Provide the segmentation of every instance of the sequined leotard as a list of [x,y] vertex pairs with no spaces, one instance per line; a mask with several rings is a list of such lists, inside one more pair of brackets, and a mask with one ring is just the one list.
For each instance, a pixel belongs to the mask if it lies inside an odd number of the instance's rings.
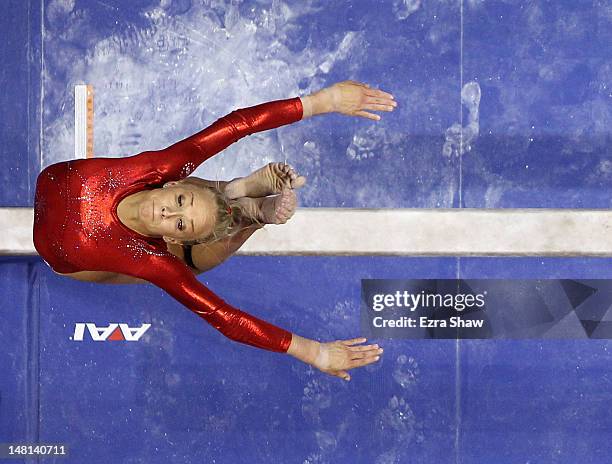
[[188,266],[168,251],[164,239],[143,236],[124,225],[117,216],[117,206],[122,199],[141,190],[161,187],[163,183],[184,178],[193,172],[199,164],[244,136],[295,122],[302,118],[303,110],[300,98],[275,101],[235,111],[221,118],[207,128],[165,149],[157,151],[146,151],[130,157],[81,159],[57,163],[46,167],[38,176],[35,195],[33,240],[35,247],[46,263],[59,273],[70,273],[80,271],[105,271],[125,274],[146,280],[160,287],[232,340],[272,351],[286,352],[291,342],[291,333],[239,310],[231,306],[200,283]]

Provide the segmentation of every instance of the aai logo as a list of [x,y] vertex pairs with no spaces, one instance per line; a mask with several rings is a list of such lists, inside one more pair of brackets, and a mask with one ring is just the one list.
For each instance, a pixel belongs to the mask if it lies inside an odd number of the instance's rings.
[[84,341],[86,328],[92,341],[138,341],[150,327],[152,325],[145,323],[140,327],[131,328],[128,324],[122,323],[111,323],[107,326],[98,327],[95,323],[76,323],[74,333],[70,339],[73,341]]

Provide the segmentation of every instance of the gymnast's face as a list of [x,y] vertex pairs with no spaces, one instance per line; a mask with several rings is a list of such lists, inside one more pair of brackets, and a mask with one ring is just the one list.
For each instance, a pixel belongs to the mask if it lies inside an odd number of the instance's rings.
[[216,219],[216,204],[213,193],[207,189],[202,188],[185,183],[178,182],[167,182],[164,187],[151,190],[139,205],[139,215],[151,234],[162,236],[167,243],[180,243],[186,240],[193,240],[207,236],[212,233]]

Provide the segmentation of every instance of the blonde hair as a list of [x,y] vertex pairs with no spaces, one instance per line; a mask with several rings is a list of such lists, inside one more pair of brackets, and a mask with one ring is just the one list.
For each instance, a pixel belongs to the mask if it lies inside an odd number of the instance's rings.
[[240,231],[244,221],[248,221],[262,225],[258,220],[247,217],[240,204],[237,200],[231,200],[222,192],[218,188],[205,185],[197,185],[190,183],[190,185],[211,191],[213,193],[217,211],[213,231],[207,236],[192,240],[184,240],[180,242],[183,245],[209,244],[234,235]]

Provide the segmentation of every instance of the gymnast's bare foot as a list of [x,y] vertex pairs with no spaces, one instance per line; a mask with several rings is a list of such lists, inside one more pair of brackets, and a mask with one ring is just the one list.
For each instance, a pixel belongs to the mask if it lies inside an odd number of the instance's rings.
[[293,190],[286,188],[279,195],[261,198],[252,198],[242,197],[237,200],[247,217],[265,224],[285,224],[293,215],[297,207],[297,197]]
[[231,199],[235,199],[245,197],[258,198],[281,193],[284,188],[294,189],[302,187],[306,183],[306,178],[298,174],[290,165],[280,162],[272,162],[254,172],[247,177],[234,179],[225,188],[225,194]]

